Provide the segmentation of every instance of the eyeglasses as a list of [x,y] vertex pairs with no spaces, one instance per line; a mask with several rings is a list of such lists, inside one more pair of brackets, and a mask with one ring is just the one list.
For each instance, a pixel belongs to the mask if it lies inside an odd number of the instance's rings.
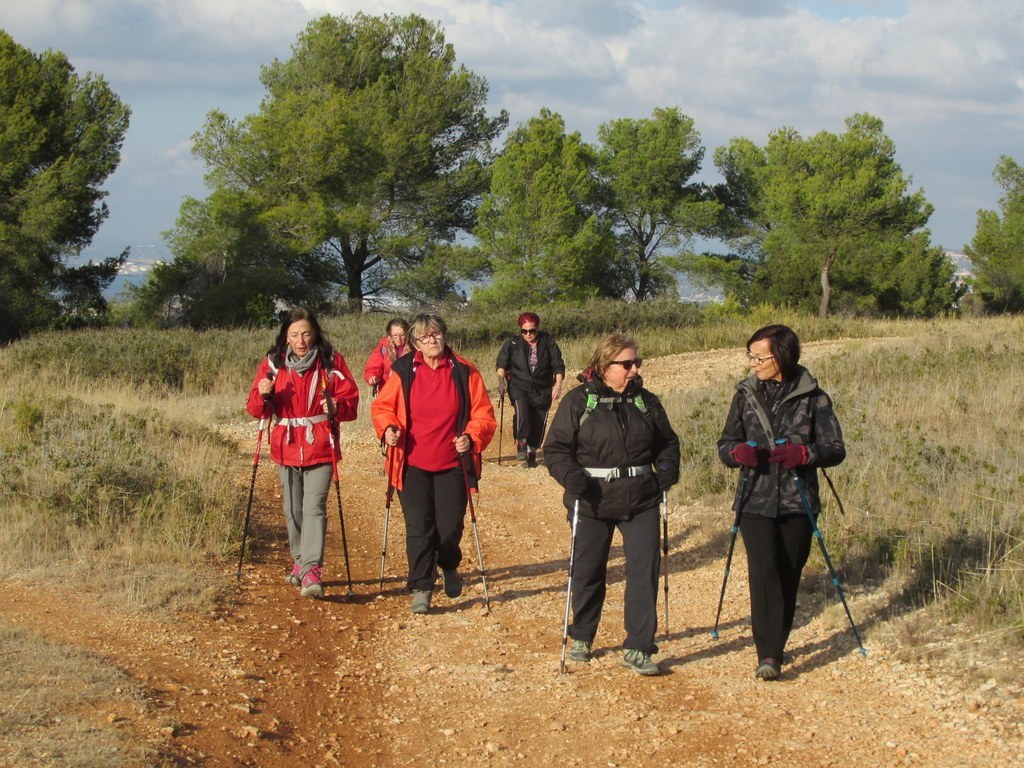
[[618,365],[627,371],[633,367],[640,368],[642,364],[642,358],[635,358],[637,359],[623,360],[617,360],[611,361],[610,365]]
[[760,356],[753,355],[749,353],[746,356],[751,365],[755,366],[759,366],[763,365],[770,360],[774,359],[774,355]]
[[536,334],[538,329],[536,328],[522,328],[520,331],[521,335]]
[[421,344],[425,344],[431,341],[438,341],[443,338],[443,333],[439,332],[432,332],[422,336],[416,337],[416,341]]

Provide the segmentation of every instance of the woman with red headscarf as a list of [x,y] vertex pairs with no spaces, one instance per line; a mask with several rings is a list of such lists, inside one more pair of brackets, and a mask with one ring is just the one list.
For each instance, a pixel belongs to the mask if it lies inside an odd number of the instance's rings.
[[527,467],[536,467],[536,452],[543,440],[547,415],[553,401],[560,396],[565,367],[559,347],[550,334],[540,329],[540,317],[534,312],[523,312],[518,319],[519,333],[505,341],[498,354],[496,364],[499,394],[504,395],[507,390],[515,412],[514,433],[517,443],[517,460],[525,462]]

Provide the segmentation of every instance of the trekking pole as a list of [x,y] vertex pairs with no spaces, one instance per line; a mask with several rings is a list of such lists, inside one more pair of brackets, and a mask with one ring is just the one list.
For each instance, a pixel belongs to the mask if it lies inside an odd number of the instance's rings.
[[[269,413],[271,403],[272,393],[263,396],[263,411],[259,420],[256,444],[253,460],[252,473],[244,524],[238,566],[235,579],[240,581],[253,499],[258,466],[261,451],[262,437]],[[268,379],[273,380],[273,374],[268,371],[266,375]]]
[[479,537],[474,504],[472,496],[473,491],[478,490],[478,485],[474,474],[469,471],[468,462],[472,459],[468,453],[463,453],[461,456],[472,530],[475,542],[479,570],[482,582],[485,613],[489,613],[489,602],[485,569]]
[[342,501],[338,465],[337,445],[340,444],[340,438],[335,436],[333,416],[334,409],[330,397],[328,389],[328,379],[329,375],[324,369],[322,379],[322,392],[328,407],[328,430],[330,438],[330,447],[333,471],[333,481],[336,493],[346,573],[347,581],[347,588],[346,597],[351,597],[353,593],[351,574]]
[[[811,525],[814,536],[817,540],[828,569],[831,578],[844,609],[860,649],[861,654],[867,656],[867,651],[863,644],[842,589],[835,569],[825,546],[822,535],[816,523],[803,483],[795,468],[788,471],[795,484]],[[788,441],[785,439],[776,439],[776,444],[783,445]]]
[[669,554],[668,537],[669,536],[668,525],[669,508],[668,503],[668,495],[667,491],[663,491],[662,499],[663,503],[662,514],[662,539],[664,590],[665,607],[664,612],[665,619],[664,623],[665,629],[664,631],[666,640],[669,634],[669,624],[668,620],[669,612],[669,567],[668,558]]
[[503,426],[505,394],[505,392],[500,392],[500,404],[499,411],[500,415],[499,420],[499,433],[498,456],[498,464],[501,465],[502,455],[502,448]]
[[[739,490],[736,503],[737,509],[731,529],[731,537],[717,611],[714,626],[710,634],[713,639],[718,639],[719,635],[718,630],[719,621],[724,599],[725,592],[740,523],[743,507],[745,503],[745,494],[750,475],[750,468],[745,467],[742,472]],[[753,447],[757,446],[756,441],[748,440],[747,444]]]
[[385,517],[383,531],[383,537],[381,551],[381,557],[379,583],[379,589],[383,590],[383,585],[386,555],[389,526],[390,511],[394,490],[394,486],[392,482],[392,473],[394,458],[394,449],[392,448],[388,453],[388,480],[385,503]]
[[568,583],[564,614],[560,670],[560,674],[564,675],[565,669],[566,650],[568,638],[569,617],[570,613],[572,580],[574,564],[575,544],[576,535],[579,512],[579,499],[577,498],[574,504],[571,531],[571,539],[568,570]]

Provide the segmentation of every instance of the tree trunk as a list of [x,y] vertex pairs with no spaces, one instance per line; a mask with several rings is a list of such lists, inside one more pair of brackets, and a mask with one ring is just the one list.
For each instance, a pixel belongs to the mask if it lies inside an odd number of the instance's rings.
[[837,257],[837,250],[835,246],[830,247],[829,255],[821,269],[820,278],[822,290],[822,294],[818,312],[819,318],[827,318],[829,311],[829,307],[831,295],[830,271]]

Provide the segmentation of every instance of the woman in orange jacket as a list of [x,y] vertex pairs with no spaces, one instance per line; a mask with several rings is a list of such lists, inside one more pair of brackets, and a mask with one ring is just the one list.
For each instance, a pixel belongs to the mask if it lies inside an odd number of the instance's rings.
[[374,428],[391,453],[384,463],[401,501],[406,527],[406,544],[409,572],[406,586],[413,594],[412,613],[428,613],[439,567],[446,596],[454,599],[462,593],[462,582],[457,570],[462,558],[461,542],[467,505],[467,478],[463,472],[479,477],[482,452],[490,442],[497,426],[493,408],[482,377],[475,365],[456,355],[446,343],[447,327],[440,316],[424,313],[411,318],[409,327],[415,353],[396,359],[389,378],[370,407]]
[[340,422],[354,420],[357,415],[359,392],[355,380],[342,355],[334,350],[324,335],[313,312],[300,307],[285,312],[277,339],[259,366],[245,406],[252,417],[273,416],[274,425],[269,438],[271,459],[278,464],[292,564],[285,581],[301,588],[302,596],[320,598],[324,595],[321,580],[326,529],[326,504],[335,462],[340,459],[340,445],[336,435]]

